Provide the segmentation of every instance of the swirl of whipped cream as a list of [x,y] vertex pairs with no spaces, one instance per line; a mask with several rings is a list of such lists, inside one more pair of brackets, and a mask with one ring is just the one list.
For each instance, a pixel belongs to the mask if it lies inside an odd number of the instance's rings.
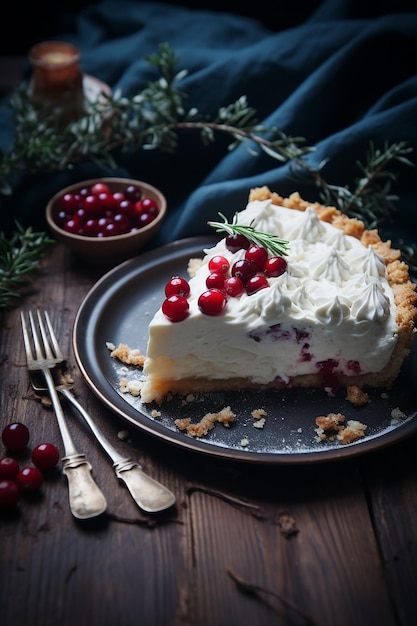
[[313,275],[315,279],[325,278],[334,283],[340,286],[347,280],[348,280],[351,274],[351,268],[340,256],[336,248],[333,247],[321,263],[316,266]]
[[281,290],[279,281],[267,288],[261,290],[249,296],[243,296],[240,300],[238,308],[238,313],[241,320],[246,319],[248,323],[261,321],[266,324],[275,323],[288,313],[291,308],[291,299]]
[[365,268],[366,273],[374,277],[383,277],[387,275],[386,265],[383,258],[371,247],[367,248],[368,252],[368,256]]
[[323,223],[319,218],[315,210],[311,207],[307,207],[304,213],[304,219],[301,225],[299,237],[305,241],[312,242],[316,242],[321,240],[326,233],[326,229]]
[[355,257],[352,261],[352,265],[356,271],[364,273],[372,277],[378,278],[379,277],[385,277],[387,272],[385,263],[382,257],[370,246],[364,249],[360,249],[355,255]]
[[350,237],[345,235],[344,231],[340,229],[335,228],[330,230],[329,229],[328,238],[328,243],[333,246],[340,251],[345,252],[352,249],[352,241]]
[[266,201],[255,201],[252,203],[240,214],[239,223],[243,224],[252,225],[257,230],[263,232],[272,232],[279,237],[284,237],[282,224],[277,215],[277,208],[268,200]]
[[358,297],[352,304],[352,315],[355,316],[358,321],[368,320],[369,321],[381,321],[388,317],[390,312],[390,300],[383,292],[377,279],[371,278],[364,287],[361,294]]
[[347,303],[343,299],[336,295],[327,299],[316,309],[315,314],[316,318],[322,323],[328,326],[339,326],[343,323],[344,319],[349,317],[350,313],[350,309]]
[[310,315],[314,319],[314,302],[311,298],[307,290],[305,285],[301,285],[291,294],[292,310],[292,314],[297,318],[302,318]]

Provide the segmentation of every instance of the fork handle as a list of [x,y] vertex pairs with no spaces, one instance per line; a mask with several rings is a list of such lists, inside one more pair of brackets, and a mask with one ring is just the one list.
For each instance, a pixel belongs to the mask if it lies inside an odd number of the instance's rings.
[[87,423],[100,444],[112,460],[115,473],[118,478],[124,482],[136,504],[144,511],[150,513],[160,512],[170,507],[175,503],[176,499],[173,493],[165,486],[145,473],[139,464],[123,456],[114,448],[97,427],[94,421],[90,415],[78,401],[71,391],[64,387],[58,387],[60,393],[69,401],[73,404]]
[[139,464],[134,462],[128,458],[113,465],[117,477],[124,482],[136,504],[144,511],[150,513],[156,513],[167,509],[175,504],[176,499],[173,493],[166,487],[145,473]]
[[75,454],[62,458],[63,468],[63,473],[67,476],[69,491],[69,502],[71,511],[74,517],[81,519],[87,519],[103,514],[107,507],[107,503],[105,497],[93,479],[91,471],[92,469],[84,454]]
[[49,369],[43,369],[45,378],[56,415],[64,446],[65,455],[62,459],[63,465],[63,472],[67,477],[69,492],[69,502],[71,511],[74,517],[81,519],[91,518],[102,514],[107,509],[107,503],[103,494],[94,480],[91,473],[92,469],[84,454],[78,453],[75,447],[67,425],[64,413],[57,393],[52,375]]

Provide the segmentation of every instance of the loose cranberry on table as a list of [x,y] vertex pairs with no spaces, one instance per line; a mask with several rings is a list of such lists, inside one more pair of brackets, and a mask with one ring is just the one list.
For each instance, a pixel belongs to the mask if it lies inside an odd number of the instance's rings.
[[15,422],[5,426],[2,431],[2,440],[7,449],[14,451],[23,450],[27,445],[29,441],[30,435],[29,430],[25,424],[19,422]]
[[41,470],[49,469],[56,466],[59,460],[60,456],[58,448],[54,444],[46,442],[37,445],[32,451],[31,458],[35,466]]
[[16,483],[20,489],[21,493],[31,493],[35,492],[39,490],[43,482],[43,475],[41,471],[36,467],[23,467],[19,472],[16,477]]
[[17,504],[20,499],[20,490],[16,482],[8,479],[0,480],[0,509],[7,509],[13,507]]
[[20,468],[19,469],[19,464],[17,460],[11,457],[4,457],[0,459],[0,480],[15,480]]

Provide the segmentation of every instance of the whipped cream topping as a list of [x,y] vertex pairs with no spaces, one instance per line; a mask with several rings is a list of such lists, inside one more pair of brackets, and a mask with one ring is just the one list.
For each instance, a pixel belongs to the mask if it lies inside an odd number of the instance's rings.
[[150,376],[141,393],[144,400],[151,396],[152,381],[193,377],[222,379],[238,377],[249,378],[255,383],[264,384],[278,378],[287,383],[295,375],[318,373],[322,362],[331,359],[335,362],[334,371],[349,375],[380,371],[389,360],[397,340],[396,310],[393,293],[388,281],[384,260],[371,247],[367,248],[356,238],[319,219],[313,207],[300,211],[277,206],[267,200],[251,202],[238,216],[238,223],[253,226],[256,230],[272,233],[288,241],[287,270],[282,276],[267,279],[270,286],[251,295],[229,298],[223,314],[213,317],[202,314],[197,305],[198,298],[206,289],[205,281],[208,274],[208,260],[215,255],[224,255],[232,264],[244,257],[245,251],[230,252],[226,247],[224,237],[212,248],[206,250],[202,265],[190,282],[190,315],[185,321],[172,324],[159,309],[150,325],[150,333],[144,372]]

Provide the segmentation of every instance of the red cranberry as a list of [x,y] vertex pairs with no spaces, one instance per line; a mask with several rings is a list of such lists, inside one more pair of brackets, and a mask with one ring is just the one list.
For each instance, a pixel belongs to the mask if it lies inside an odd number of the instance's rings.
[[42,470],[49,469],[56,466],[59,460],[60,456],[58,448],[54,444],[46,442],[37,445],[32,451],[31,458],[34,464],[38,469]]
[[17,460],[11,457],[4,457],[0,459],[0,480],[15,480],[16,477],[19,471],[19,464]]
[[101,182],[96,182],[98,183],[93,184],[90,190],[91,195],[99,196],[104,193],[105,194],[111,194],[109,186],[105,183]]
[[277,277],[281,275],[285,272],[287,268],[287,264],[286,260],[282,257],[271,257],[266,260],[263,270],[266,276],[271,277]]
[[239,251],[237,250],[245,249],[245,250],[249,248],[250,242],[247,237],[241,234],[235,233],[232,235],[227,235],[225,239],[225,244],[227,249],[233,253]]
[[200,294],[198,301],[198,305],[201,312],[207,315],[214,316],[219,315],[224,308],[226,304],[226,297],[224,293],[219,290],[215,289],[210,289]]
[[245,259],[237,260],[232,267],[232,276],[236,276],[242,280],[243,284],[246,284],[247,280],[255,274],[256,272],[254,264],[249,261]]
[[20,498],[20,490],[18,486],[14,481],[7,479],[0,481],[0,509],[6,509],[14,507],[18,502]]
[[184,297],[184,298],[188,298],[190,294],[190,287],[188,282],[183,278],[179,276],[173,276],[167,283],[165,287],[165,294],[167,298],[173,295],[180,295]]
[[248,279],[245,286],[246,292],[250,295],[256,292],[269,286],[268,280],[265,276],[261,275],[256,275]]
[[15,422],[7,425],[3,428],[2,433],[2,440],[4,445],[10,450],[15,450],[15,451],[24,449],[27,445],[30,437],[29,430],[25,424],[19,422]]
[[224,274],[218,271],[214,272],[212,272],[207,276],[206,281],[206,285],[208,289],[212,289],[212,288],[221,290],[224,288],[225,278]]
[[43,482],[43,476],[41,471],[36,467],[23,467],[19,472],[16,477],[16,482],[22,493],[24,492],[29,493],[34,492],[39,490]]
[[236,297],[240,295],[244,290],[244,286],[242,280],[237,276],[233,276],[226,279],[224,283],[224,290],[226,294],[232,297]]
[[210,259],[208,263],[208,267],[211,272],[218,272],[226,274],[229,269],[230,265],[229,261],[224,256],[220,255],[216,255]]
[[189,305],[188,301],[185,297],[178,295],[173,295],[165,299],[162,305],[162,311],[167,318],[172,322],[178,322],[182,321],[188,317],[189,311]]
[[256,271],[262,271],[264,267],[265,263],[268,258],[268,252],[266,248],[260,247],[255,245],[251,245],[245,252],[245,258],[253,263],[255,267]]
[[140,201],[142,196],[142,192],[140,188],[134,185],[128,185],[124,191],[124,195],[126,199],[134,203]]

